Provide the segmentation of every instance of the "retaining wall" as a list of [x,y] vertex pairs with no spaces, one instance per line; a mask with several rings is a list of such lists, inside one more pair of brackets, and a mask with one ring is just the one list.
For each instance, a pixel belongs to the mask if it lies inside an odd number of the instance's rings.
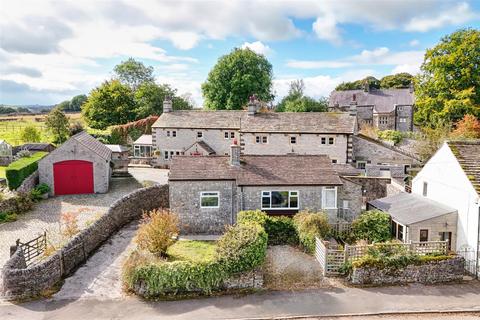
[[112,204],[106,214],[86,229],[83,230],[73,238],[60,250],[40,263],[27,267],[21,249],[17,248],[2,270],[3,283],[0,288],[0,293],[4,298],[9,300],[29,298],[39,295],[45,290],[50,288],[57,283],[65,276],[71,273],[87,259],[99,246],[119,229],[131,221],[140,218],[142,212],[158,208],[168,208],[168,185],[154,186],[137,190],[119,199]]
[[33,190],[38,183],[39,181],[39,173],[37,169],[36,171],[26,178],[22,183],[16,190],[17,192],[26,193],[27,193]]
[[463,257],[456,257],[447,260],[435,261],[430,262],[420,265],[410,265],[404,268],[394,270],[390,269],[380,269],[373,267],[368,267],[354,268],[353,272],[350,278],[350,283],[358,285],[387,285],[396,284],[417,283],[430,284],[462,280],[464,272],[464,261]]

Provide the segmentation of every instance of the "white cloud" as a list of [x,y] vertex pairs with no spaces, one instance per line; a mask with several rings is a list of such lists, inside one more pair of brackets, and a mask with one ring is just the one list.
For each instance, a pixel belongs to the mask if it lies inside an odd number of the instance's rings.
[[337,27],[337,22],[333,14],[328,14],[322,17],[318,17],[312,26],[313,31],[314,31],[318,38],[328,41],[334,44],[339,45],[342,41],[341,37],[340,32]]
[[274,51],[267,45],[266,45],[260,41],[255,41],[255,42],[248,43],[250,42],[244,42],[241,47],[243,49],[248,48],[255,52],[259,54],[266,55],[264,56],[268,55]]
[[420,43],[420,41],[416,39],[414,39],[409,42],[409,46],[414,47],[419,45]]

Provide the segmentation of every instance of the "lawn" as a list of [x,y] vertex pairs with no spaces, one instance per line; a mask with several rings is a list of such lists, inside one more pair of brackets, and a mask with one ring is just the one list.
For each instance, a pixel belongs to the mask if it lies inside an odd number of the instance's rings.
[[5,173],[6,167],[4,166],[0,166],[0,178],[6,178],[6,174]]
[[215,253],[216,242],[212,241],[202,241],[184,240],[180,240],[168,248],[167,253],[170,261],[179,260],[195,262],[205,262],[212,261],[214,257]]

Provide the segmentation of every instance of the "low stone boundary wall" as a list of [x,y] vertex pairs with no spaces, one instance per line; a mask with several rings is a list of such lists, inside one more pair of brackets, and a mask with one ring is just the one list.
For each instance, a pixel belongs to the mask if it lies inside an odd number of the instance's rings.
[[397,270],[387,269],[380,269],[373,267],[368,267],[354,268],[350,278],[350,283],[357,285],[385,285],[396,284],[417,283],[430,284],[462,280],[464,272],[464,258],[458,256],[451,259],[430,262],[420,265],[411,265]]
[[39,173],[37,169],[36,171],[26,178],[25,179],[22,183],[16,190],[17,192],[26,193],[32,191],[39,182]]
[[3,297],[8,300],[21,299],[37,296],[57,283],[65,276],[71,273],[89,257],[101,244],[122,227],[133,220],[141,217],[142,212],[158,208],[168,208],[168,185],[154,186],[137,190],[121,198],[113,203],[105,214],[88,228],[83,230],[73,238],[61,249],[38,264],[27,267],[21,249],[17,248],[2,270],[3,281],[0,292]]

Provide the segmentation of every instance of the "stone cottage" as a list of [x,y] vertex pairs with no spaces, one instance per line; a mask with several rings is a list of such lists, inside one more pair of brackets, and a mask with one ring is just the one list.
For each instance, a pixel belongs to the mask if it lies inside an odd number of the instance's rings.
[[170,209],[179,215],[183,233],[222,233],[226,225],[235,224],[237,211],[261,209],[272,215],[293,215],[301,210],[308,209],[317,211],[324,210],[328,213],[331,219],[336,219],[339,214],[348,211],[354,215],[360,213],[361,205],[362,187],[348,180],[342,179],[335,170],[329,158],[324,155],[240,155],[241,146],[233,144],[230,156],[178,156],[173,158],[170,168],[169,182],[170,194]]
[[263,113],[257,112],[258,103],[254,100],[250,101],[247,111],[172,111],[171,100],[165,100],[163,113],[152,127],[152,142],[158,156],[155,160],[155,166],[168,166],[172,158],[179,155],[228,155],[233,139],[239,140],[242,154],[249,155],[283,155],[287,154],[312,155],[318,155],[323,154],[329,156],[332,162],[343,164],[352,162],[352,137],[356,132],[356,118],[348,113],[330,113],[324,112],[302,113],[277,113],[271,112]]
[[413,130],[414,98],[413,85],[409,88],[397,89],[369,89],[368,84],[364,90],[333,91],[330,95],[329,102],[329,111],[346,111],[355,112],[358,120],[359,127],[366,125],[372,126],[381,130],[396,130],[404,132]]

